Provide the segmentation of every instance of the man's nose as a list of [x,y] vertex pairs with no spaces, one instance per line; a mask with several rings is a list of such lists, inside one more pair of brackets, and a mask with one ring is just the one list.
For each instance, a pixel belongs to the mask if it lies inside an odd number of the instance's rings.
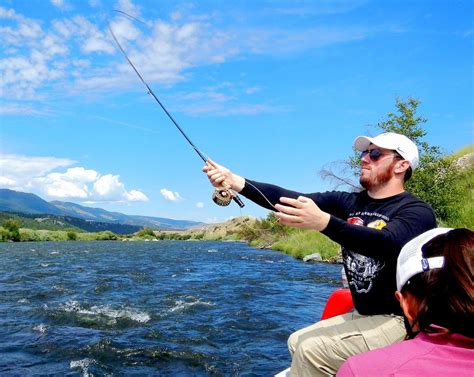
[[371,162],[370,157],[368,153],[366,153],[360,156],[362,157],[360,158],[362,162],[367,163]]

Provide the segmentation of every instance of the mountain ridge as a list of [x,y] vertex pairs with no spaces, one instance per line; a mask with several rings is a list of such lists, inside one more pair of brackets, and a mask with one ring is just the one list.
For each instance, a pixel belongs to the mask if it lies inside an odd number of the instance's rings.
[[46,214],[57,216],[65,216],[74,217],[82,220],[105,223],[130,225],[144,227],[149,227],[155,230],[181,230],[204,225],[206,223],[188,220],[180,220],[168,218],[136,215],[128,215],[118,212],[113,212],[98,208],[82,206],[76,203],[68,202],[54,201],[48,202],[35,194],[16,191],[8,189],[0,189],[0,211],[9,212],[41,215]]

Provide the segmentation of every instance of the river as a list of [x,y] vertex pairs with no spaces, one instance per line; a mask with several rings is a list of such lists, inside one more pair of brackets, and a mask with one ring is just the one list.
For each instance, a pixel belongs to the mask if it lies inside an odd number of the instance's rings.
[[187,242],[175,241],[141,242],[97,241],[85,242],[0,243],[0,376],[32,375],[85,376],[127,375],[154,376],[270,376],[290,365],[286,342],[290,333],[319,319],[328,295],[341,286],[340,266],[327,264],[306,264],[279,252],[255,249],[239,242]]

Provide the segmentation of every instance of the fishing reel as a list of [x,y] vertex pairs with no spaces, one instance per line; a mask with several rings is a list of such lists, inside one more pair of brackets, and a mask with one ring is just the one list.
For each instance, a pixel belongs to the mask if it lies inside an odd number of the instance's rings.
[[237,204],[238,204],[240,208],[244,208],[244,204],[241,200],[231,189],[224,187],[218,187],[214,192],[212,196],[212,199],[217,205],[222,206],[228,206],[233,199]]

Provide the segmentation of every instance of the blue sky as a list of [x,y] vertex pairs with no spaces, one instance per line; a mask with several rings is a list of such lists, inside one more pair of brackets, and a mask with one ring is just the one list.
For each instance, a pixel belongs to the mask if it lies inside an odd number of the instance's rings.
[[[108,20],[142,75],[198,148],[216,161],[249,178],[307,192],[332,189],[331,183],[320,178],[320,169],[351,154],[352,142],[357,135],[377,133],[372,126],[394,110],[395,99],[413,97],[422,101],[418,113],[428,119],[426,141],[451,152],[473,143],[473,1],[403,0],[238,1],[64,0],[0,0],[0,72],[2,76],[0,112],[0,187],[35,193],[46,199],[68,201],[124,213],[213,222],[241,215],[265,216],[267,212],[248,201],[241,211],[235,204],[222,209],[211,202],[212,189],[201,170],[203,163],[149,95],[115,46],[107,29]],[[112,12],[118,8],[144,21],[142,25]]]

